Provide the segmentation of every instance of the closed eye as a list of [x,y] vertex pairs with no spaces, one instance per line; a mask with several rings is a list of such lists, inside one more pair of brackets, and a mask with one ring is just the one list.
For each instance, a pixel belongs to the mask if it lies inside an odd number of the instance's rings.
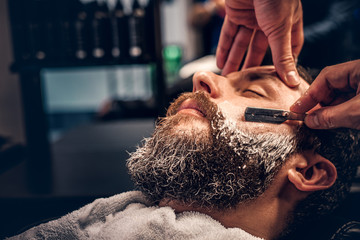
[[256,95],[260,97],[265,97],[265,96],[258,92],[250,89],[247,89],[243,91],[243,94]]

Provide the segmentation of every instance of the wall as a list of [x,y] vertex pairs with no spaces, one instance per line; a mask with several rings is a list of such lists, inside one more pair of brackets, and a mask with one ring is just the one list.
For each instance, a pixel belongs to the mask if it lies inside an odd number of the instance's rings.
[[163,46],[171,44],[175,44],[181,46],[183,49],[183,61],[186,62],[192,60],[198,56],[197,48],[198,50],[200,41],[199,37],[194,29],[192,29],[188,22],[188,14],[192,5],[192,1],[186,0],[174,0],[169,2],[165,1],[162,2],[161,11],[162,37],[163,42]]
[[[10,72],[9,67],[13,61],[12,54],[11,38],[6,0],[0,0],[0,72],[0,135],[10,136],[15,141],[19,141],[24,142],[24,133],[20,88],[18,75]],[[174,44],[180,45],[183,49],[183,61],[186,62],[196,58],[197,40],[196,33],[189,27],[187,14],[190,7],[191,1],[179,0],[173,0],[175,1],[168,2],[164,1],[161,6],[162,30],[163,45]]]

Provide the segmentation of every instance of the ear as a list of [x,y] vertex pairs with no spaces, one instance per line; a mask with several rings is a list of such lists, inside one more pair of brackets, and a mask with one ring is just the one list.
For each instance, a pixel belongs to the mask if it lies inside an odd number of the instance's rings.
[[307,151],[297,159],[293,166],[288,170],[288,178],[290,182],[294,184],[294,185],[298,190],[303,191],[309,192],[314,191],[324,190],[331,187],[335,182],[337,177],[337,173],[336,168],[332,162],[318,154],[312,151]]

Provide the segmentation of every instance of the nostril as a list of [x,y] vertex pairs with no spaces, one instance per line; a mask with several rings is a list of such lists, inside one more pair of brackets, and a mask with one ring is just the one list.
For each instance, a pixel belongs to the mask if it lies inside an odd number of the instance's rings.
[[201,81],[200,83],[201,87],[205,89],[205,91],[206,91],[210,94],[211,94],[211,90],[209,86],[209,84],[208,86],[205,82]]

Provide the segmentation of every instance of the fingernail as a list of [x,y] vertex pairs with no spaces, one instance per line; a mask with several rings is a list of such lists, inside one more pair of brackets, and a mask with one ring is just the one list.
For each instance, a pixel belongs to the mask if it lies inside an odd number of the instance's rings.
[[299,84],[300,82],[300,81],[295,71],[291,71],[287,73],[286,78],[286,79],[288,83],[289,84],[293,86],[295,86]]
[[320,125],[318,117],[316,114],[311,114],[307,117],[309,124],[310,122],[310,126],[308,127],[319,127]]
[[299,100],[297,100],[293,105],[293,106],[300,107],[302,104],[303,103]]

